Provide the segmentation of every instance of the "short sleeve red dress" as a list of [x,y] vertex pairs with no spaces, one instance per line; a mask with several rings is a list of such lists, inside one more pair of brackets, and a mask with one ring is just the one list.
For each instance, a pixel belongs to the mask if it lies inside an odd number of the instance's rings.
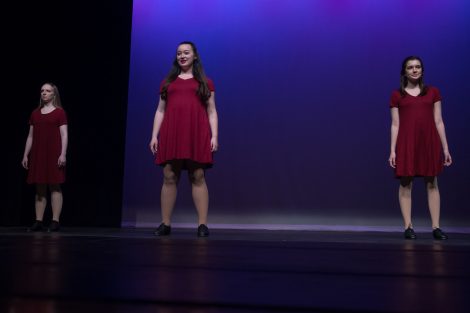
[[427,93],[421,96],[403,95],[397,90],[392,93],[390,103],[391,108],[397,107],[399,111],[399,128],[396,146],[396,164],[395,173],[396,177],[403,177],[424,176],[428,177],[437,176],[443,169],[442,145],[437,130],[434,118],[434,104],[442,99],[438,89],[434,87],[428,87]]
[[[155,162],[159,165],[164,165],[170,161],[179,160],[189,160],[200,164],[207,168],[212,166],[213,162],[213,157],[210,144],[211,136],[211,131],[206,106],[202,101],[197,94],[199,83],[194,78],[184,79],[178,78],[169,84],[167,91],[166,108],[159,134],[159,138]],[[212,80],[208,79],[208,86],[211,92],[215,90]],[[160,92],[165,82],[163,81],[160,87]]]
[[39,108],[32,112],[29,123],[33,128],[33,140],[31,150],[30,150],[27,181],[28,183],[45,184],[57,184],[65,182],[65,167],[58,167],[58,160],[61,153],[62,144],[61,143],[60,126],[67,124],[67,119],[65,111],[60,108],[56,108],[51,113],[43,114]]

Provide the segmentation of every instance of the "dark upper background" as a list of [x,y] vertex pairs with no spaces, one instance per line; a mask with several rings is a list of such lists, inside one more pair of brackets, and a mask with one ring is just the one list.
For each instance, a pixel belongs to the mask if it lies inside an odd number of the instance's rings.
[[3,115],[3,132],[2,154],[6,157],[2,163],[5,175],[4,200],[0,213],[0,225],[29,225],[34,219],[34,188],[25,184],[25,172],[20,165],[28,128],[28,119],[31,112],[38,104],[40,87],[45,82],[50,81],[58,85],[63,105],[69,120],[69,140],[67,181],[64,185],[64,211],[61,219],[65,225],[98,226],[119,226],[121,218],[121,203],[126,117],[130,35],[132,14],[132,0],[108,1],[58,1],[47,0],[38,2],[11,2],[2,10],[10,22],[2,28],[5,40],[2,44],[4,52],[4,94],[7,98],[3,102],[7,114]]

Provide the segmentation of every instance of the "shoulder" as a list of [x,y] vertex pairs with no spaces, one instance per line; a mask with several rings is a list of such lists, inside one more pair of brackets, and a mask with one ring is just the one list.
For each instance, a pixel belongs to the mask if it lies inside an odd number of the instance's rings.
[[438,88],[434,86],[430,85],[428,85],[427,88],[428,88],[428,92],[435,93],[439,94],[440,92]]
[[207,77],[206,76],[207,82],[207,84],[209,88],[211,91],[215,91],[215,86],[214,82],[211,78]]
[[392,98],[395,97],[401,97],[401,93],[399,89],[395,89],[391,92],[391,96]]
[[30,115],[30,119],[37,117],[40,113],[40,108],[37,108],[33,110]]
[[390,97],[390,101],[389,105],[391,108],[395,107],[399,107],[399,104],[402,97],[400,90],[396,89],[394,90],[393,90]]
[[31,112],[30,116],[31,118],[40,116],[41,114],[41,110],[40,108],[36,108]]
[[441,95],[440,91],[437,87],[428,85],[427,88],[427,94],[428,94],[432,97],[434,102],[441,101]]
[[56,109],[54,110],[57,114],[62,115],[66,115],[66,113],[64,109],[60,107],[56,107]]
[[56,114],[55,116],[59,123],[59,125],[63,125],[67,124],[67,116],[65,110],[62,108],[57,107],[57,108],[53,111],[57,113]]

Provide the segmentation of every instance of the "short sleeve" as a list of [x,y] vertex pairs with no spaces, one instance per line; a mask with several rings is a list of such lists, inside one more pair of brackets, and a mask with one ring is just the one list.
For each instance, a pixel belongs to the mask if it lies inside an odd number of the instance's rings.
[[33,126],[34,124],[34,111],[33,111],[30,116],[28,123],[29,125]]
[[211,79],[207,78],[207,84],[210,91],[213,92],[215,91],[215,87],[214,83]]
[[433,103],[435,103],[442,100],[439,89],[435,87],[430,87],[432,94],[433,99]]
[[161,81],[159,89],[159,93],[161,94],[166,81],[166,79],[165,79]]
[[389,103],[390,108],[399,108],[399,104],[401,97],[400,91],[396,90],[394,92],[393,90],[390,100],[390,105]]
[[59,126],[66,125],[68,124],[67,120],[67,116],[65,111],[62,109],[61,109],[57,112],[59,112],[58,120],[59,124]]

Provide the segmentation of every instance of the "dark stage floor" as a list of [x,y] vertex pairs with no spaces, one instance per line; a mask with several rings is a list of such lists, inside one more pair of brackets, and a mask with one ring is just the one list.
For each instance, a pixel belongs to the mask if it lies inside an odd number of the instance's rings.
[[0,228],[0,312],[90,312],[138,312],[191,313],[285,312],[470,312],[470,234],[450,233],[450,240],[443,242],[433,241],[430,232],[418,233],[419,239],[415,241],[404,241],[401,233],[375,232],[232,230],[213,229],[210,239],[197,239],[193,229],[173,229],[173,234],[166,238],[153,237],[151,229],[109,229],[65,228],[59,233],[27,233],[18,228]]

